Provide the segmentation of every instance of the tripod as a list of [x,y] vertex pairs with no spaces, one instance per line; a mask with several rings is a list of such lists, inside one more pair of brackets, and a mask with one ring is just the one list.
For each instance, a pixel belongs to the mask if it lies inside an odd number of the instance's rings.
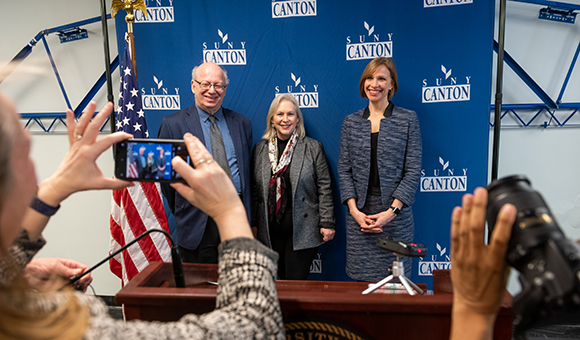
[[415,295],[415,290],[420,294],[424,294],[423,290],[416,285],[410,280],[404,276],[404,266],[402,261],[400,261],[400,254],[395,253],[396,257],[396,261],[393,261],[392,274],[375,284],[370,286],[369,288],[362,292],[362,294],[369,294],[382,287],[393,279],[398,278],[404,286],[410,295]]

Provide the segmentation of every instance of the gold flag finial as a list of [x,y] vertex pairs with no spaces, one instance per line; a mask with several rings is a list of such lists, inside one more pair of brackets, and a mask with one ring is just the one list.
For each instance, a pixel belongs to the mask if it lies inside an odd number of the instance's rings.
[[132,24],[135,18],[134,15],[134,9],[138,9],[142,11],[147,18],[148,15],[146,10],[146,6],[143,0],[113,0],[111,4],[111,16],[114,17],[118,11],[124,9],[127,13],[125,19],[128,24]]

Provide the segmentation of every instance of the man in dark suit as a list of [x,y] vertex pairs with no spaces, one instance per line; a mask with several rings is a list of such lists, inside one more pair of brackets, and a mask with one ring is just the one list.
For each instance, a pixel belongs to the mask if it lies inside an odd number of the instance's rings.
[[[222,107],[223,101],[229,81],[226,72],[214,63],[204,63],[193,69],[192,74],[191,87],[195,97],[195,104],[176,113],[167,116],[163,119],[157,137],[167,139],[182,139],[184,134],[188,132],[199,138],[211,153],[214,159],[230,176],[243,202],[249,218],[250,206],[250,158],[252,143],[252,131],[251,122],[249,118],[233,111]],[[220,241],[218,231],[214,221],[201,211],[192,205],[167,184],[162,184],[162,191],[168,202],[170,208],[175,217],[179,249],[184,262],[203,263],[217,263],[217,247]]]
[[139,150],[139,154],[136,159],[138,178],[146,178],[147,166],[147,160],[144,154],[145,148],[146,147],[141,147]]

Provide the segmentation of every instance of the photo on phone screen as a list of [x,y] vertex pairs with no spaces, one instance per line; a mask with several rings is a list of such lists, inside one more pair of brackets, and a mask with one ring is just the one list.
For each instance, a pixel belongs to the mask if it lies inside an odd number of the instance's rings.
[[161,182],[183,182],[180,175],[174,171],[171,164],[171,160],[176,156],[181,156],[189,165],[191,162],[185,145],[182,140],[139,139],[130,139],[115,144],[115,176],[120,179],[136,181]]

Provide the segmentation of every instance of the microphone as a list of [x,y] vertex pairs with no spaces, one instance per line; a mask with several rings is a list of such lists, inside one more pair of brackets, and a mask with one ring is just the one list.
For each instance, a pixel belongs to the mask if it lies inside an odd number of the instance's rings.
[[182,288],[185,287],[184,274],[182,265],[182,261],[176,244],[172,242],[171,252],[173,268],[174,276],[176,287]]
[[72,276],[69,281],[69,286],[74,284],[83,277],[109,260],[118,254],[143,238],[149,234],[153,232],[160,232],[164,234],[171,242],[171,254],[173,266],[174,278],[176,287],[182,288],[185,287],[184,275],[183,270],[181,258],[178,249],[177,244],[173,240],[170,234],[164,230],[160,229],[151,229],[146,231],[139,236],[135,239],[119,249],[83,273]]

